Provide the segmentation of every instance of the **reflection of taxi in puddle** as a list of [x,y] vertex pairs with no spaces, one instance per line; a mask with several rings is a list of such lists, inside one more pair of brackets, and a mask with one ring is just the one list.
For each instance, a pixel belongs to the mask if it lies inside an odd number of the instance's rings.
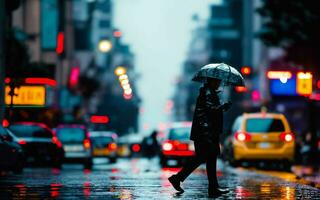
[[116,142],[117,138],[118,137],[116,133],[107,131],[91,131],[90,134],[90,138],[93,144],[93,156],[96,157],[104,157],[109,159],[112,163],[116,162],[117,158],[117,146]]
[[171,125],[168,130],[167,135],[166,133],[167,136],[161,145],[162,149],[161,148],[160,161],[162,166],[166,166],[169,162],[177,164],[176,163],[175,161],[180,162],[182,162],[189,158],[194,156],[195,155],[193,142],[189,139],[190,137],[191,125],[193,124],[190,122],[176,122]]
[[283,114],[265,113],[253,113],[249,114],[245,113],[237,118],[234,123],[232,129],[232,135],[225,140],[224,147],[224,153],[225,155],[232,165],[237,165],[244,161],[285,161],[282,163],[289,167],[294,159],[294,147],[295,149],[294,135],[291,131],[287,120]]

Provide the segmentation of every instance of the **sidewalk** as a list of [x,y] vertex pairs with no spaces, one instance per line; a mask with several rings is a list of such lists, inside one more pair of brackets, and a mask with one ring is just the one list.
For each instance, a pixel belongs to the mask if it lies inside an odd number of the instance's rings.
[[320,189],[320,168],[314,169],[310,166],[306,166],[298,165],[297,166],[293,166],[291,170],[297,177],[297,179],[304,179],[307,183],[305,184],[307,184]]

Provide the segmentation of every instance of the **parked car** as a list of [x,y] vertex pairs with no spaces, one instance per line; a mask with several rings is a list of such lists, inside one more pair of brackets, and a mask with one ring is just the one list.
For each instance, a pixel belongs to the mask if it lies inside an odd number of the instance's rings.
[[65,153],[65,161],[68,162],[78,162],[83,163],[85,168],[90,169],[92,168],[93,162],[93,153],[92,155],[93,150],[90,138],[86,128],[84,125],[72,124],[67,124],[63,125],[59,125],[55,130],[55,132],[60,141],[62,142]]
[[24,153],[22,148],[18,143],[14,141],[14,139],[11,135],[9,130],[1,126],[0,127],[0,170],[7,170],[11,171],[11,170],[15,173],[21,173],[23,170],[25,157],[24,159]]
[[18,122],[16,123],[12,123],[9,127],[9,129],[13,135],[14,140],[19,143],[22,147],[25,154],[27,163],[32,163],[43,164],[48,163],[54,167],[61,167],[64,156],[64,151],[61,143],[58,139],[54,134],[52,130],[43,123],[29,122]]
[[261,112],[263,113],[246,113],[238,117],[235,121],[232,128],[232,134],[225,140],[224,147],[224,154],[231,165],[236,166],[240,165],[244,161],[251,163],[258,161],[273,162],[279,161],[286,168],[290,167],[290,166],[294,160],[295,142],[295,136],[291,131],[290,127],[286,118],[283,114],[267,113]]
[[90,138],[92,142],[93,146],[93,156],[96,157],[104,157],[109,159],[111,163],[115,163],[117,159],[117,139],[118,137],[116,133],[107,131],[92,131],[88,134],[90,134]]
[[167,131],[166,136],[166,137],[161,143],[160,164],[163,166],[167,166],[167,162],[170,160],[174,160],[178,161],[178,164],[184,162],[195,155],[194,146],[193,142],[189,139],[190,137],[191,125],[193,124],[190,122],[175,122],[170,125]]

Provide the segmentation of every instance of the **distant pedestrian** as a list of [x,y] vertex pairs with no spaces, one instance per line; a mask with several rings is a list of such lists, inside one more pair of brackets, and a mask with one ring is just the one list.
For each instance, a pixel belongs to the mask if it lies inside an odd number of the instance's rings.
[[157,137],[158,132],[156,130],[152,131],[151,135],[143,139],[143,145],[146,157],[151,158],[158,155],[159,153],[159,149],[160,147],[158,142]]
[[191,138],[194,142],[196,155],[191,161],[186,163],[183,167],[177,174],[170,177],[169,180],[175,189],[183,193],[183,190],[180,186],[180,182],[183,182],[201,163],[206,163],[207,173],[209,184],[208,190],[209,196],[218,196],[228,192],[228,190],[219,188],[216,173],[216,165],[217,157],[220,153],[219,144],[219,136],[222,132],[223,124],[223,111],[229,110],[231,103],[220,104],[217,90],[221,81],[217,79],[209,78],[207,83],[200,89],[200,93],[197,100],[193,121],[191,132]]

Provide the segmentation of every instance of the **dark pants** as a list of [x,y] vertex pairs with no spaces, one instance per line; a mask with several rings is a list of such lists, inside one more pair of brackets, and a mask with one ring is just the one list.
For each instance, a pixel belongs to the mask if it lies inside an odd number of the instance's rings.
[[215,188],[219,187],[218,184],[216,173],[216,167],[217,155],[219,152],[215,146],[206,142],[201,142],[195,141],[194,143],[196,156],[186,163],[181,170],[177,173],[177,178],[178,176],[179,180],[183,182],[197,167],[203,163],[206,163],[206,167],[208,180],[209,184],[209,188]]

